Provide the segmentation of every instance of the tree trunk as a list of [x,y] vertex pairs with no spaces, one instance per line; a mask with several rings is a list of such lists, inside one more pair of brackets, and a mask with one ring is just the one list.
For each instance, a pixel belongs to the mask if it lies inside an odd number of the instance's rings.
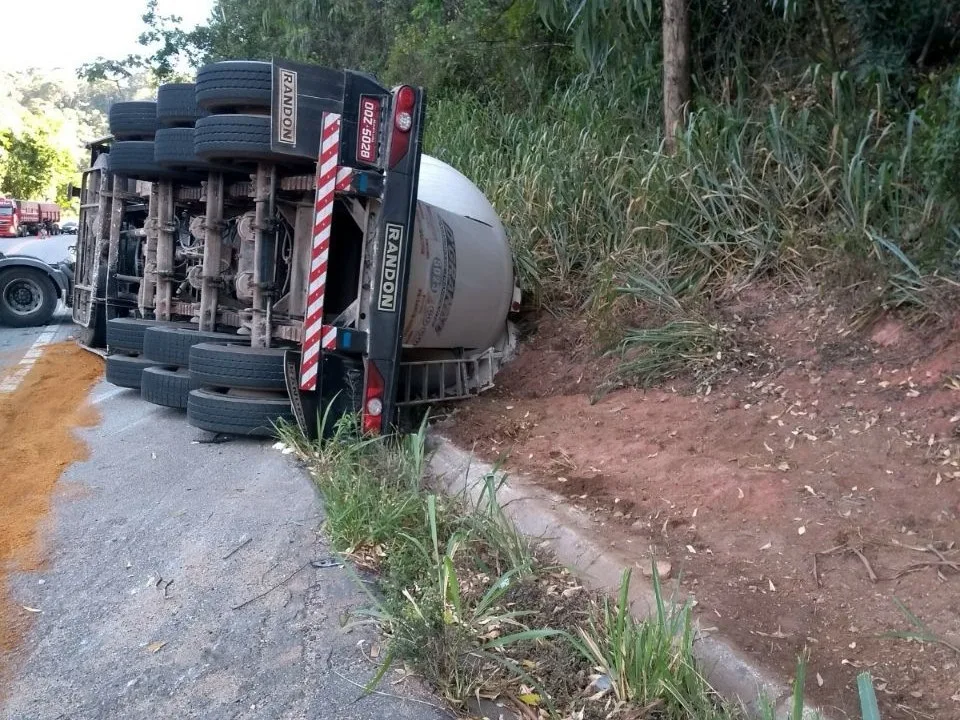
[[672,154],[676,148],[676,133],[684,127],[691,97],[690,34],[688,0],[663,0],[663,21],[664,114],[667,151]]

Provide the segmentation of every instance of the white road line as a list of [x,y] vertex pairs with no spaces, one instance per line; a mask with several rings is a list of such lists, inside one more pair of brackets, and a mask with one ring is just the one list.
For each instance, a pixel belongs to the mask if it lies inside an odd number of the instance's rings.
[[16,391],[21,383],[42,353],[45,346],[49,344],[57,334],[59,326],[48,326],[36,339],[17,365],[15,371],[4,379],[0,386],[0,394],[8,394]]
[[102,403],[116,396],[126,392],[127,388],[116,387],[98,396],[91,397],[90,402],[95,405]]

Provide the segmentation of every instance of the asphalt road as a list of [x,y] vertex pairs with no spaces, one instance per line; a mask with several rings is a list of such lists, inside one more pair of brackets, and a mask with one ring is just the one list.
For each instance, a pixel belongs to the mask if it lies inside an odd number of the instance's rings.
[[[66,469],[46,530],[49,563],[39,572],[11,574],[14,602],[40,611],[24,644],[0,716],[16,720],[180,718],[287,718],[433,720],[450,715],[430,706],[441,704],[409,680],[393,685],[390,674],[380,687],[381,694],[364,695],[359,687],[375,674],[377,664],[366,655],[377,638],[366,629],[341,627],[351,608],[369,603],[349,568],[312,566],[335,558],[319,532],[324,509],[304,472],[267,442],[237,440],[213,445],[205,434],[188,426],[182,413],[143,403],[134,392],[100,383],[90,397],[103,417],[99,426],[81,432],[90,449],[89,458]],[[46,329],[0,329],[0,350],[15,355]],[[57,336],[70,334],[69,323],[55,327]]]

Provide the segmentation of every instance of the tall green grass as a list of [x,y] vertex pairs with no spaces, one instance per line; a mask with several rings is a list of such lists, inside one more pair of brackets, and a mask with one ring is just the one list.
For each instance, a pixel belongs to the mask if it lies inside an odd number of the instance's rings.
[[799,80],[764,97],[719,103],[699,98],[673,157],[664,152],[657,92],[646,77],[579,78],[566,87],[541,87],[529,79],[525,96],[481,104],[467,96],[434,102],[428,122],[428,150],[460,169],[487,193],[508,227],[522,287],[542,305],[589,309],[599,321],[619,306],[649,304],[632,283],[638,278],[654,278],[685,315],[711,301],[726,299],[762,277],[800,283],[815,272],[845,284],[869,278],[877,305],[912,305],[935,311],[936,274],[950,273],[957,253],[957,186],[936,181],[960,165],[960,133],[949,109],[960,107],[960,86],[948,83],[931,87],[922,106],[910,113],[892,101],[884,82],[856,83],[849,75],[813,68]]

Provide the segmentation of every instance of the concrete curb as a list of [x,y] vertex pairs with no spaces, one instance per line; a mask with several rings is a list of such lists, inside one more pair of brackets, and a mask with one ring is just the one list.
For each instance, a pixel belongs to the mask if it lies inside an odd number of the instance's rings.
[[[615,548],[604,547],[595,541],[590,530],[591,521],[564,499],[516,476],[511,476],[506,482],[506,475],[459,448],[441,434],[432,431],[427,442],[431,453],[427,471],[448,494],[465,496],[475,502],[480,499],[485,479],[494,474],[502,481],[498,496],[506,514],[522,533],[539,541],[560,563],[571,568],[588,588],[614,595],[619,591],[623,569],[643,570],[636,560]],[[791,688],[756,666],[722,637],[698,629],[694,647],[694,654],[711,686],[724,697],[743,706],[751,717],[760,718],[760,698],[765,697],[775,704],[778,718],[788,716]],[[633,572],[630,590],[631,608],[635,616],[649,616],[655,608],[652,586],[640,572]],[[810,706],[805,706],[804,716],[830,720],[823,712]]]

